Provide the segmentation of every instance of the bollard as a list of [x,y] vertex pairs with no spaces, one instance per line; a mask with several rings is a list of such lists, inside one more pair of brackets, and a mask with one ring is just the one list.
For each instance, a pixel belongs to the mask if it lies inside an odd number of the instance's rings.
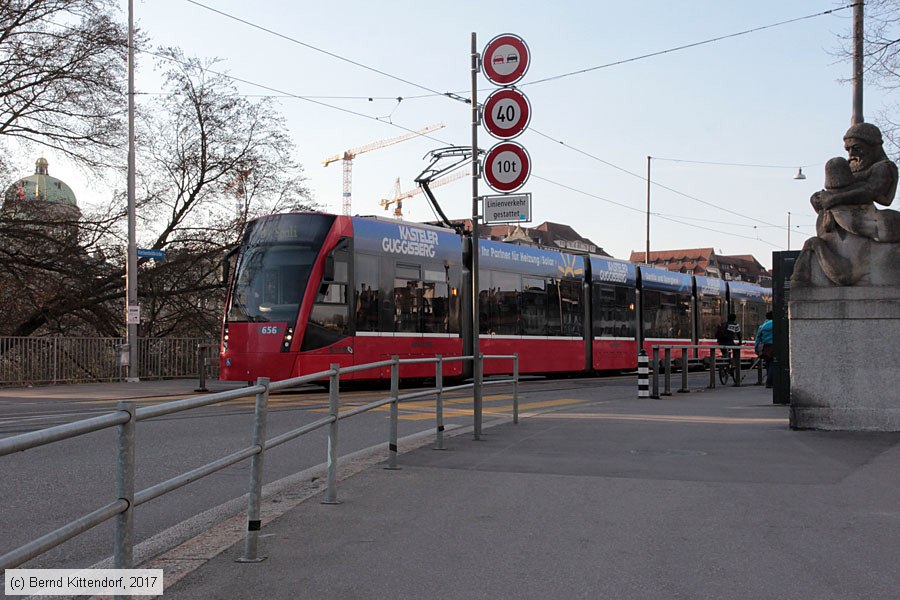
[[653,372],[652,387],[652,392],[651,397],[655,399],[660,399],[659,388],[659,348],[655,346],[652,349],[652,368]]
[[442,360],[442,355],[436,355],[437,362],[435,364],[435,385],[437,390],[436,399],[436,437],[434,450],[445,450],[443,439],[444,426],[443,421],[443,410],[442,391],[443,387]]
[[261,562],[267,558],[258,556],[258,540],[261,527],[261,496],[266,435],[267,412],[269,395],[269,378],[259,377],[256,384],[264,386],[265,390],[256,395],[252,441],[252,445],[259,447],[259,452],[250,458],[250,486],[248,495],[247,518],[247,535],[245,539],[244,554],[234,562],[247,563]]
[[638,356],[638,398],[650,398],[649,381],[649,362],[647,354],[645,350],[641,349]]
[[734,348],[733,351],[734,377],[735,382],[734,385],[738,387],[741,386],[741,352],[740,348]]
[[473,439],[480,442],[482,434],[483,412],[483,383],[484,361],[484,355],[480,352],[477,356],[473,357],[474,365],[473,400]]
[[204,356],[206,345],[202,344],[198,344],[197,347],[198,354],[197,358],[198,362],[199,378],[199,386],[193,391],[198,392],[208,392],[206,367],[208,363],[206,357]]
[[130,419],[118,426],[118,448],[116,472],[116,490],[120,499],[124,499],[128,504],[126,510],[116,516],[115,527],[114,558],[113,567],[117,569],[129,569],[133,567],[133,540],[134,478],[135,466],[134,462],[135,432],[136,416],[135,418],[136,403],[132,401],[118,401],[117,410],[129,413]]
[[329,394],[329,413],[333,420],[329,426],[327,456],[327,484],[326,497],[322,504],[336,505],[341,503],[337,498],[336,480],[337,472],[338,452],[337,448],[338,440],[339,398],[339,364],[330,364],[332,372],[330,377]]
[[760,355],[757,360],[757,374],[758,372],[757,381],[757,385],[763,385],[763,359]]
[[716,354],[717,350],[715,346],[710,349],[709,360],[709,365],[710,379],[708,389],[714,389],[716,386],[717,366],[716,365]]
[[518,353],[514,353],[513,380],[514,378],[513,389],[513,423],[518,425],[519,419],[519,394],[518,390],[519,386],[519,358]]
[[664,390],[662,395],[671,396],[671,347],[664,347],[664,354],[665,369]]
[[389,456],[388,465],[384,469],[391,470],[399,470],[397,464],[398,442],[398,414],[399,380],[399,357],[395,355],[390,359],[394,362],[391,366],[391,395],[392,401],[390,405],[390,422],[389,445]]
[[682,382],[681,389],[679,389],[679,393],[689,393],[688,380],[688,348],[682,348]]

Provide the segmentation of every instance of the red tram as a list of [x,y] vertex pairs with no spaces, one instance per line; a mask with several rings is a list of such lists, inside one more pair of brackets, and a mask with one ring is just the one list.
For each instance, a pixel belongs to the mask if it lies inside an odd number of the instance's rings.
[[[339,216],[320,213],[294,213],[264,216],[249,223],[242,244],[226,263],[230,281],[220,349],[221,379],[252,381],[261,376],[279,380],[325,370],[334,363],[346,366],[379,361],[398,354],[401,358],[471,355],[471,241],[446,228],[376,218]],[[479,240],[479,347],[484,354],[520,354],[520,373],[553,374],[635,370],[638,348],[660,343],[683,344],[714,342],[710,337],[731,306],[738,314],[745,332],[755,333],[771,300],[771,290],[753,285],[732,283],[635,265],[626,261],[485,240]],[[412,378],[433,376],[433,364],[405,366],[401,375]],[[355,379],[388,379],[390,368],[350,374]],[[462,375],[463,364],[456,362],[445,365],[445,375]],[[504,366],[489,362],[484,366],[487,374]]]

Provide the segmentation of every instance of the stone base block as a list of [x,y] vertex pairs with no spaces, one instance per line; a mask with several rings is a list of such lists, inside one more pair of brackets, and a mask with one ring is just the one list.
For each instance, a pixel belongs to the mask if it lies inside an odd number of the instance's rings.
[[789,310],[790,318],[791,427],[797,429],[817,429],[863,431],[900,431],[900,286],[842,287],[798,287],[792,290]]

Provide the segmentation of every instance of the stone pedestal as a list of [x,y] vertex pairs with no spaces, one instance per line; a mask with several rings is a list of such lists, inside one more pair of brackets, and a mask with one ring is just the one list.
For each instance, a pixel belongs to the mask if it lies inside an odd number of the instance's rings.
[[791,427],[797,429],[900,431],[900,286],[804,287],[798,286],[792,289],[789,311],[790,323]]

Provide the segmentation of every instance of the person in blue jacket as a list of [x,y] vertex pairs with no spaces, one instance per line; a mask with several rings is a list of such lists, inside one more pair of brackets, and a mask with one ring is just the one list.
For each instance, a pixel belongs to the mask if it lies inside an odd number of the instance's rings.
[[766,312],[766,319],[757,330],[755,342],[755,351],[757,356],[761,357],[766,368],[766,387],[771,388],[773,384],[773,330],[772,311]]

